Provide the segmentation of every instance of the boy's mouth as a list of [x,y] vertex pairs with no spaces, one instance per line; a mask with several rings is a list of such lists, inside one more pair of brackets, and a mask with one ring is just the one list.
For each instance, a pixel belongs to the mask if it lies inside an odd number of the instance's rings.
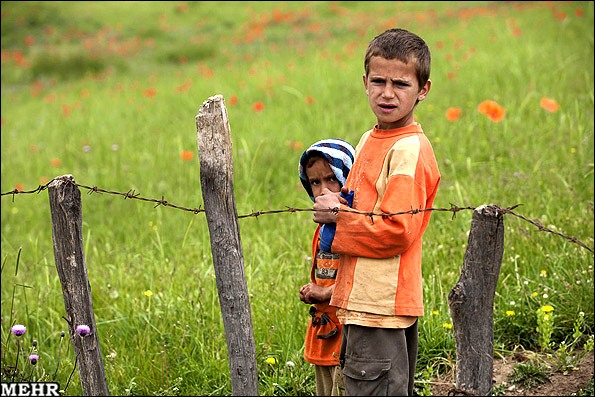
[[396,105],[388,104],[380,104],[378,105],[383,111],[388,112],[389,112],[395,109],[396,109]]

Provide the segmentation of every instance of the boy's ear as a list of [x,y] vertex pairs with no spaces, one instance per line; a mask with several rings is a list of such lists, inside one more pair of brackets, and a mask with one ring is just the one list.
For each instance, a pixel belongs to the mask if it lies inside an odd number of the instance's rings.
[[367,77],[365,73],[364,73],[362,77],[363,77],[363,81],[365,89],[367,95],[369,95],[368,91],[368,87],[366,86],[368,86]]
[[428,79],[428,80],[425,84],[420,90],[418,94],[417,99],[419,101],[423,101],[426,97],[430,90],[431,86],[431,80]]

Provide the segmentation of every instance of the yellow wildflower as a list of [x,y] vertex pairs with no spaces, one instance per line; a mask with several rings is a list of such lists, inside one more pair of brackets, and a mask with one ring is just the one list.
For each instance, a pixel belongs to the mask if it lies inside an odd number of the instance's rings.
[[434,310],[433,312],[432,310],[432,315],[437,315],[440,313],[438,311]]
[[449,329],[453,327],[452,324],[448,323],[444,323],[443,326],[444,328],[448,328]]
[[269,357],[264,361],[272,365],[275,365],[276,363],[276,361],[274,357]]
[[511,310],[507,311],[506,310],[506,315],[510,316],[514,316],[515,314],[515,312]]
[[148,290],[147,290],[143,293],[147,296],[151,296],[153,294],[152,291]]
[[542,311],[547,313],[552,311],[555,309],[550,305],[545,305],[545,306],[541,308],[541,312]]

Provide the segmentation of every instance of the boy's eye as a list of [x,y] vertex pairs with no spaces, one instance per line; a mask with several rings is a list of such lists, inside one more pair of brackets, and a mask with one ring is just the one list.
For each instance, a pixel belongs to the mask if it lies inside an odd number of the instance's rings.
[[313,185],[317,185],[321,182],[318,180],[310,180],[310,184]]

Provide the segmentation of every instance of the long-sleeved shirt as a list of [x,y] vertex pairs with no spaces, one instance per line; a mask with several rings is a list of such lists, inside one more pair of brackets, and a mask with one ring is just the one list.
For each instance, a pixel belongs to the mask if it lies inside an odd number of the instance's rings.
[[[337,308],[330,306],[328,301],[324,301],[311,306],[310,310],[311,318],[308,323],[305,340],[304,357],[306,361],[317,365],[330,366],[339,364],[339,356],[341,345],[342,326],[339,321],[336,315]],[[311,282],[322,287],[331,287],[335,282],[339,260],[339,254],[328,253],[320,250],[320,241],[319,236],[320,230],[320,226],[318,226],[314,235],[312,249],[313,260],[311,271]]]
[[[391,316],[423,316],[423,299],[421,261],[422,253],[422,236],[428,224],[431,215],[430,211],[411,214],[394,215],[385,217],[369,216],[340,211],[337,216],[336,233],[331,250],[341,255],[335,288],[330,304],[351,311]],[[365,133],[357,146],[354,164],[345,184],[349,190],[355,190],[353,209],[363,212],[392,213],[431,208],[439,185],[440,175],[432,147],[419,124],[415,123],[405,127],[392,130],[382,130],[375,128]],[[340,209],[350,209],[342,204]]]

